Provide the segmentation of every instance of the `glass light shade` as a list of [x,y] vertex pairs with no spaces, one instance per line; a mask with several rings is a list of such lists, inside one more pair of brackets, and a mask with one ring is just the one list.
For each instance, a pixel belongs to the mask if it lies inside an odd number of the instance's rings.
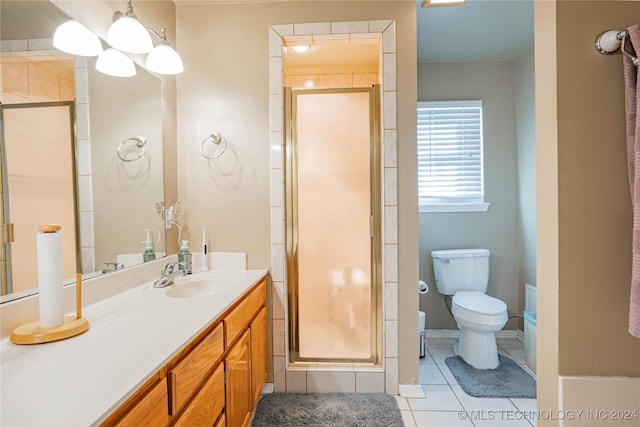
[[108,48],[98,58],[96,62],[96,69],[102,73],[105,74],[117,77],[131,77],[136,75],[135,65],[134,65],[133,61],[121,52],[112,48]]
[[181,59],[178,53],[170,46],[164,43],[161,43],[154,48],[147,56],[145,66],[150,71],[160,74],[166,74],[173,75],[182,73],[185,70]]
[[146,28],[134,17],[124,15],[113,22],[109,28],[107,35],[107,43],[114,48],[124,52],[133,53],[147,53],[151,51],[153,47],[151,38]]
[[75,20],[67,20],[58,27],[55,32],[53,38],[53,44],[57,49],[70,54],[80,56],[99,56],[103,51],[101,42],[97,35]]

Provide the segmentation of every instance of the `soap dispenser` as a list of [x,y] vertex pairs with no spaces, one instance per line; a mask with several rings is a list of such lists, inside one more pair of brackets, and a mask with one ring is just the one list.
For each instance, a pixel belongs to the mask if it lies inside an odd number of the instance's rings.
[[188,245],[189,241],[184,239],[181,243],[181,248],[178,254],[178,261],[186,274],[192,274],[192,254],[190,253]]
[[155,253],[153,249],[152,242],[150,237],[150,233],[148,228],[145,228],[146,237],[146,241],[141,242],[145,245],[145,247],[143,255],[143,260],[144,262],[148,262],[156,259],[156,257]]

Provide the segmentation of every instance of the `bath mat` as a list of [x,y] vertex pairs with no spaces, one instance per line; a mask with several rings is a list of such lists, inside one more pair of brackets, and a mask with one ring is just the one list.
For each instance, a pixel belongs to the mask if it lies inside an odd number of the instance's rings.
[[271,393],[262,395],[258,403],[251,427],[388,427],[404,427],[400,411],[395,398],[391,395],[380,393]]
[[494,369],[477,369],[468,364],[459,356],[446,357],[445,362],[463,390],[468,394],[475,397],[498,398],[536,398],[536,380],[513,360],[498,354],[499,360],[498,367]]

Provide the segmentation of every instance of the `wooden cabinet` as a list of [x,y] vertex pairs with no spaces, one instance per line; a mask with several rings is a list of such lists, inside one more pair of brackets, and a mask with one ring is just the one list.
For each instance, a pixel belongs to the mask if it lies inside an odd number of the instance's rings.
[[233,342],[242,332],[246,330],[255,315],[266,302],[266,282],[263,281],[255,287],[248,296],[244,299],[229,313],[225,316],[224,321],[226,332],[226,336],[225,341],[226,347],[230,346]]
[[184,348],[126,402],[105,420],[102,426],[192,426],[243,427],[249,424],[251,415],[267,376],[267,339],[266,280],[262,280],[243,297],[227,309],[196,338]]
[[225,405],[225,400],[224,365],[221,363],[211,376],[206,382],[204,386],[177,421],[174,426],[212,426],[223,410]]
[[227,377],[226,390],[226,416],[228,426],[238,427],[247,425],[249,421],[252,408],[251,385],[250,332],[246,331],[230,350],[225,361]]
[[254,405],[258,400],[263,387],[266,381],[268,373],[268,355],[267,316],[266,307],[262,307],[258,314],[251,324],[250,328],[251,340],[251,367],[252,389],[252,400]]
[[166,425],[169,421],[168,408],[167,387],[166,382],[160,374],[153,378],[116,411],[102,423],[102,426],[119,426],[123,427],[130,426],[157,426]]
[[170,368],[168,376],[171,401],[170,411],[172,415],[177,414],[191,397],[195,392],[205,376],[220,360],[224,352],[223,339],[223,327],[221,323],[215,329],[205,336],[203,340],[198,344],[174,366]]

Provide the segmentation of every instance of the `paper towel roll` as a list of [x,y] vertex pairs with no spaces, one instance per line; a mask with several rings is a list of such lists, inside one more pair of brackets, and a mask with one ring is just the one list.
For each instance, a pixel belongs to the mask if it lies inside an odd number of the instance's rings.
[[63,286],[62,263],[62,234],[59,232],[39,232],[37,235],[37,262],[38,274],[40,327],[45,328],[50,328],[59,326],[64,323],[63,303],[64,301]]
[[427,284],[422,280],[419,280],[419,293],[421,294],[425,294],[427,293],[429,289]]

